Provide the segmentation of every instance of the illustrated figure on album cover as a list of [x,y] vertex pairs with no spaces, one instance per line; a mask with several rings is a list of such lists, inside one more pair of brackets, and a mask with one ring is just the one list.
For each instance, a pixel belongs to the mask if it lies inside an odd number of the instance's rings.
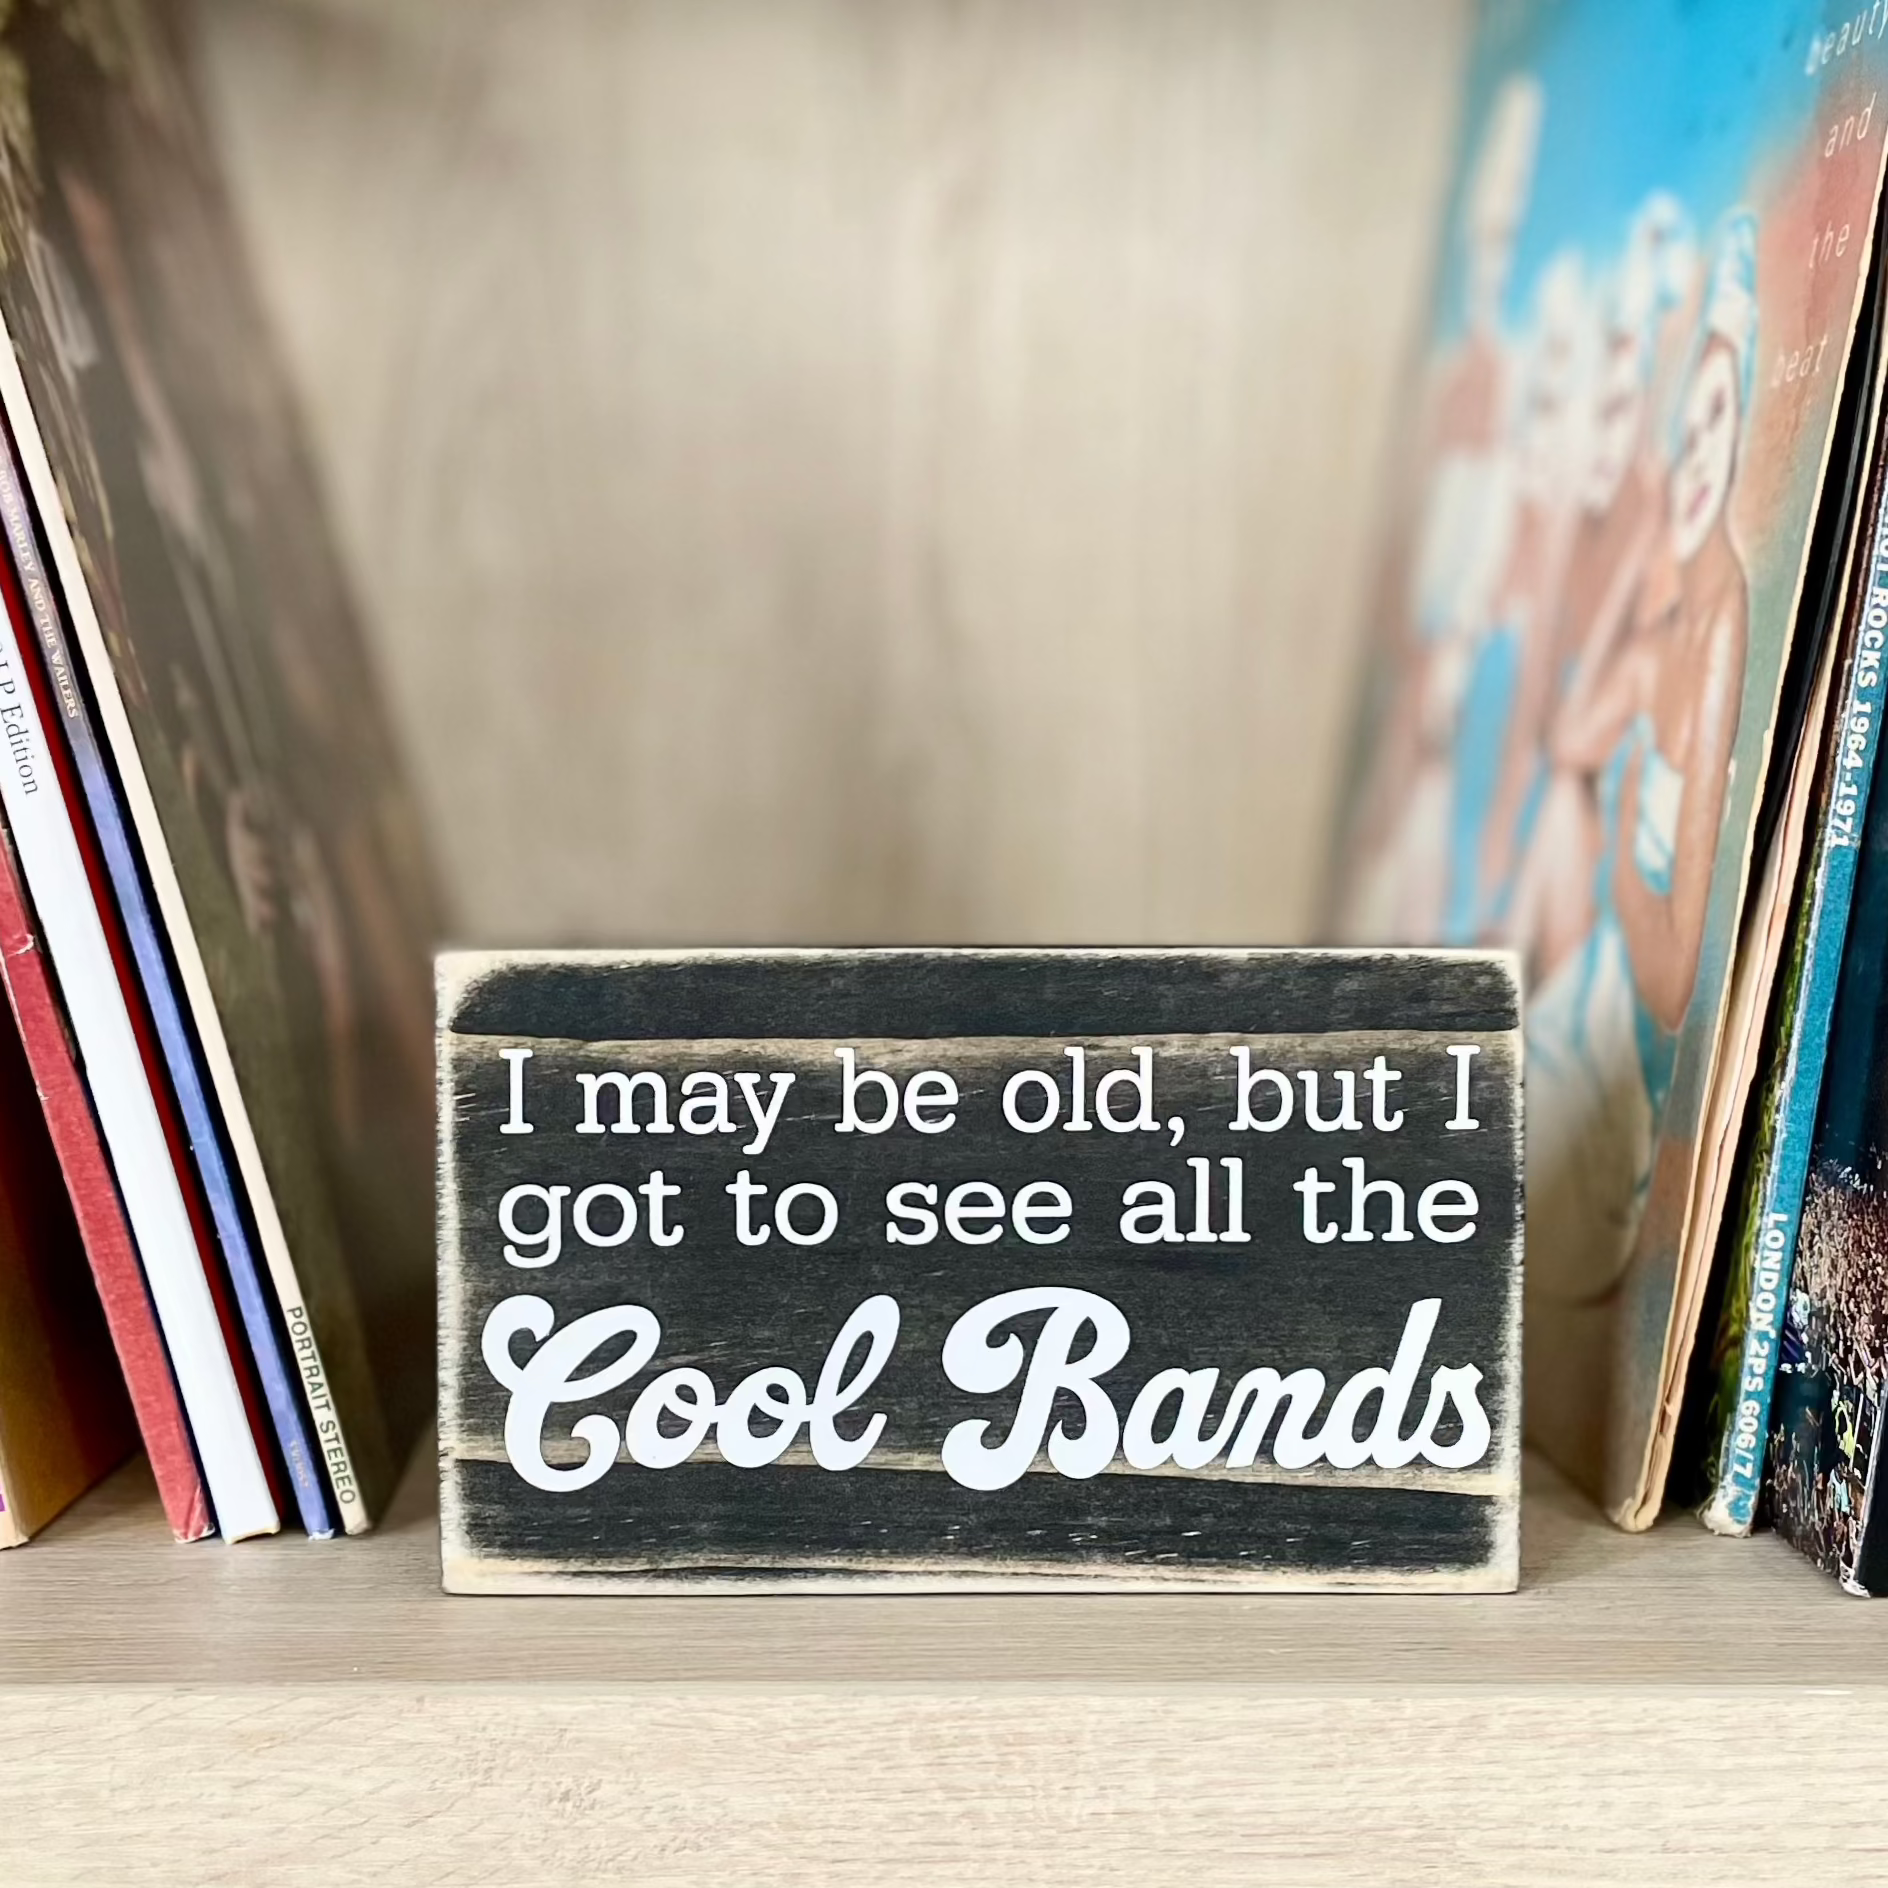
[[1824,38],[1821,8],[1780,0],[1751,11],[1582,1],[1570,7],[1493,7],[1482,16],[1417,421],[1398,485],[1377,609],[1378,653],[1336,873],[1338,928],[1352,941],[1507,943],[1523,953],[1528,983],[1529,1414],[1541,1441],[1620,1507],[1643,1479],[1703,1097],[1717,1040],[1768,739],[1879,189],[1888,41],[1865,33]]

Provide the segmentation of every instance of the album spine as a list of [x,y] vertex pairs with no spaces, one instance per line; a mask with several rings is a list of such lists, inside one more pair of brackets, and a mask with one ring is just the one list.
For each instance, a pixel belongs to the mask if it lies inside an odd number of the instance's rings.
[[303,1526],[316,1539],[335,1532],[326,1487],[303,1406],[300,1386],[271,1311],[272,1296],[265,1285],[224,1151],[221,1132],[198,1066],[196,1048],[178,1003],[160,934],[145,893],[141,872],[69,653],[54,593],[44,567],[23,486],[12,456],[12,441],[0,430],[0,518],[38,642],[51,701],[50,712],[60,717],[159,1044],[224,1261]]
[[338,1401],[309,1312],[310,1299],[291,1251],[269,1172],[258,1144],[250,1101],[236,1070],[199,939],[192,925],[164,821],[159,814],[115,666],[112,642],[89,591],[85,557],[62,510],[59,482],[40,432],[4,311],[0,308],[0,412],[12,430],[18,462],[57,581],[87,698],[120,794],[124,817],[139,846],[148,897],[165,926],[169,961],[224,1130],[224,1147],[243,1190],[249,1227],[291,1339],[303,1397],[326,1470],[328,1490],[342,1526],[349,1535],[368,1531],[384,1498],[341,1500],[340,1490],[362,1487],[353,1449],[354,1410]]
[[1747,1535],[1753,1526],[1761,1487],[1785,1313],[1800,1232],[1827,1054],[1882,720],[1884,656],[1888,651],[1888,491],[1879,465],[1872,481],[1871,556],[1866,587],[1857,602],[1840,712],[1829,733],[1830,760],[1807,886],[1790,946],[1791,960],[1780,1013],[1787,1038],[1753,1156],[1738,1233],[1737,1263],[1727,1290],[1718,1347],[1724,1370],[1714,1404],[1713,1485],[1701,1515],[1707,1527],[1723,1535]]
[[179,1541],[199,1540],[214,1531],[214,1520],[137,1252],[28,908],[9,837],[0,831],[0,969],[34,1082],[169,1525]]
[[227,1539],[278,1531],[280,1522],[267,1467],[252,1430],[240,1359],[227,1341],[209,1266],[182,1183],[99,899],[35,689],[36,667],[24,646],[27,616],[10,559],[0,555],[0,746],[0,801],[10,821],[23,880],[61,990],[100,1131],[109,1151],[218,1525]]

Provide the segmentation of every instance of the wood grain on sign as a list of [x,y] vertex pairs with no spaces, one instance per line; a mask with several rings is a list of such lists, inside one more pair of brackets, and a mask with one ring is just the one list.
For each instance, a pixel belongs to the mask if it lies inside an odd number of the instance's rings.
[[1518,1566],[1519,1002],[1510,960],[1468,953],[877,951],[445,957],[440,969],[441,1533],[453,1590],[844,1583],[1512,1587]]

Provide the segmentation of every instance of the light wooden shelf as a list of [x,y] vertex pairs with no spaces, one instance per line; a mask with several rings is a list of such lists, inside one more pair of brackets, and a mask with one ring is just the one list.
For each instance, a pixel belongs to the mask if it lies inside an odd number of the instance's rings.
[[1615,1533],[1545,1468],[1530,1470],[1521,1593],[1499,1598],[1005,1596],[452,1600],[438,1592],[431,1458],[421,1457],[388,1524],[367,1540],[177,1547],[166,1538],[145,1469],[134,1464],[31,1546],[0,1560],[0,1880],[171,1882],[802,1882],[1162,1880],[1748,1882],[1888,1879],[1888,1609],[1848,1599],[1772,1539],[1719,1543],[1682,1518],[1636,1540]]

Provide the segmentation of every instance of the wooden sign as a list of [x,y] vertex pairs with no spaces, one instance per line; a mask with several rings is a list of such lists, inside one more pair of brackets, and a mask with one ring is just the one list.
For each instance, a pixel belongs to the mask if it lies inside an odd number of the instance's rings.
[[442,1562],[450,1590],[811,1589],[829,1585],[1510,1589],[1517,1575],[1521,1217],[1518,996],[1512,960],[1489,955],[1177,951],[870,951],[443,957],[439,969]]

